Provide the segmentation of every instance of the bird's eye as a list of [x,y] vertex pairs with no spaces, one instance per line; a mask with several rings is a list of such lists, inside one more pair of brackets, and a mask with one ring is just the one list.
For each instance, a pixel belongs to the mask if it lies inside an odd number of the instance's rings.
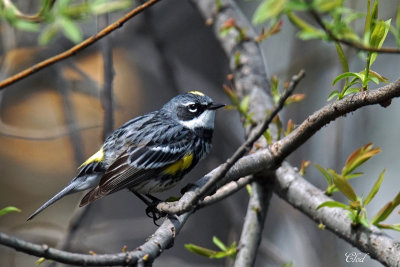
[[188,110],[193,113],[197,112],[197,108],[196,104],[191,104],[189,105],[188,106]]

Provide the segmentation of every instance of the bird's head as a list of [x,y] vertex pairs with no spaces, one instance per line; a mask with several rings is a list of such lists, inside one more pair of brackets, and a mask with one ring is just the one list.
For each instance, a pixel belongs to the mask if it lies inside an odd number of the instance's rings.
[[209,129],[213,130],[214,126],[215,110],[226,105],[214,103],[212,99],[206,95],[201,92],[197,91],[190,91],[190,92],[176,96],[163,106],[162,110],[170,114],[170,116],[186,127],[193,130],[197,128]]

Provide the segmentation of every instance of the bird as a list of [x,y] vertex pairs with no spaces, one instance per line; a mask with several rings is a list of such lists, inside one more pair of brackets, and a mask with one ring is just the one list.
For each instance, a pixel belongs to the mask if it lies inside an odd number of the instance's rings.
[[[60,199],[67,195],[91,189],[84,196],[79,205],[81,207],[89,204],[105,196],[126,188],[134,193],[150,207],[157,199],[152,194],[166,191],[174,186],[203,158],[210,152],[214,127],[214,123],[216,110],[225,106],[224,104],[215,103],[210,97],[199,91],[191,91],[186,93],[175,96],[160,109],[132,119],[124,124],[108,136],[99,150],[86,160],[78,169],[77,174],[68,185],[37,209],[28,219],[29,220]],[[154,220],[156,215],[151,211]]]

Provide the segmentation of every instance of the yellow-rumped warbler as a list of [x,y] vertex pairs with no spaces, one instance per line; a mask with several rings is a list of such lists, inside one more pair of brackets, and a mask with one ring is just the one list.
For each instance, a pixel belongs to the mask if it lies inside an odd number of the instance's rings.
[[69,194],[91,189],[81,201],[80,206],[86,205],[104,196],[118,191],[124,188],[128,188],[144,200],[142,194],[154,200],[150,194],[164,191],[174,186],[196,165],[198,161],[210,151],[214,126],[215,110],[225,105],[214,103],[212,99],[199,91],[191,91],[191,92],[174,97],[159,110],[147,114],[130,120],[110,135],[99,150],[79,167],[77,176],[61,191],[45,203],[27,219],[30,220],[43,210],[64,196]]

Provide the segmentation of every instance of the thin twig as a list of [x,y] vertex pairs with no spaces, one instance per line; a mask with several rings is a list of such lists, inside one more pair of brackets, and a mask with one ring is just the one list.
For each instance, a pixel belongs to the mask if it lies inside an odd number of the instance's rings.
[[0,90],[12,84],[33,74],[34,73],[55,63],[65,59],[71,56],[89,46],[115,30],[123,26],[123,24],[133,17],[140,13],[161,0],[149,0],[144,4],[137,7],[116,21],[96,34],[90,37],[66,51],[59,54],[36,64],[0,82]]
[[241,178],[236,181],[232,181],[219,188],[213,195],[207,196],[197,204],[196,208],[202,208],[213,204],[224,199],[238,191],[254,180],[254,177],[251,175],[244,177]]
[[304,70],[301,70],[297,75],[293,76],[289,85],[287,89],[280,99],[277,105],[271,113],[267,116],[262,124],[258,126],[250,133],[248,138],[234,153],[225,163],[221,165],[217,172],[213,174],[213,177],[202,187],[195,192],[196,197],[194,197],[191,201],[187,203],[185,207],[178,207],[174,206],[173,202],[163,202],[157,205],[157,209],[163,212],[170,214],[181,214],[190,210],[194,208],[199,200],[200,200],[213,189],[216,183],[223,177],[224,177],[231,167],[244,155],[250,150],[254,143],[258,139],[263,135],[268,128],[270,124],[275,117],[283,107],[286,100],[294,91],[299,81],[303,78],[305,74]]
[[365,46],[365,45],[359,42],[356,42],[341,38],[337,37],[329,28],[328,29],[322,19],[316,10],[312,9],[310,9],[310,13],[320,27],[325,31],[329,38],[337,42],[341,43],[359,50],[370,52],[387,53],[394,54],[398,54],[400,53],[400,49],[399,48],[391,47],[381,47],[381,48]]

